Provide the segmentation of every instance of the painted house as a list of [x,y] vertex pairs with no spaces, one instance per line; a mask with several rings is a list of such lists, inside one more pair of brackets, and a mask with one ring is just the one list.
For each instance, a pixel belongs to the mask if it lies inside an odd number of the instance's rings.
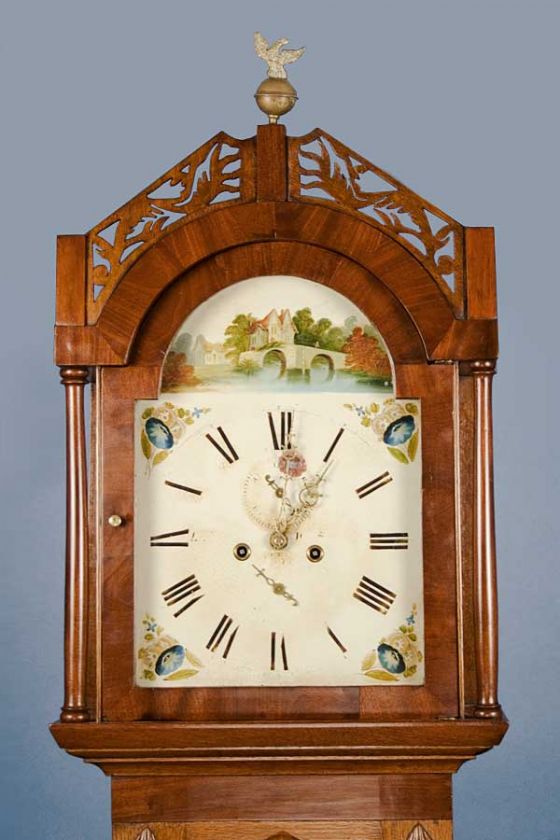
[[220,365],[230,364],[224,351],[224,347],[222,343],[215,343],[207,341],[203,335],[198,335],[195,341],[190,355],[193,366]]
[[283,309],[279,314],[276,309],[272,309],[264,318],[254,323],[249,338],[250,343],[249,346],[251,350],[258,350],[272,343],[287,344],[294,344],[294,339],[296,332],[289,309]]

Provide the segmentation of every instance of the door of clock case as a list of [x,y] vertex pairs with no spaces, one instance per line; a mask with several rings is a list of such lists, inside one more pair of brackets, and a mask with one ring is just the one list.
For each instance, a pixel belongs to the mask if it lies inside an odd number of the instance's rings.
[[[458,383],[457,365],[426,365],[424,345],[408,311],[376,276],[353,261],[325,248],[296,242],[263,242],[233,248],[207,259],[181,274],[170,285],[162,278],[150,278],[164,289],[137,328],[127,367],[106,367],[100,370],[96,398],[99,433],[97,453],[101,573],[101,714],[107,720],[204,720],[357,719],[458,717],[459,711],[456,575],[455,442],[452,431]],[[424,597],[424,684],[277,687],[167,687],[163,689],[135,685],[138,653],[134,630],[134,500],[135,401],[158,399],[164,358],[178,330],[189,314],[218,291],[250,278],[284,275],[316,282],[345,296],[379,329],[393,363],[395,398],[420,401],[422,420],[422,513]],[[115,511],[124,519],[123,527],[113,528],[104,525]],[[384,617],[387,635],[394,631],[390,614]],[[406,280],[406,261],[401,281]],[[172,626],[164,629],[173,636]]]

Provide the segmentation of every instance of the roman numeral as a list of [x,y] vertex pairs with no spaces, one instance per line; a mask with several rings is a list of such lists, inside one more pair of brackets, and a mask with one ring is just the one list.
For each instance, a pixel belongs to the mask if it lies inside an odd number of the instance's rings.
[[329,636],[343,653],[347,653],[347,649],[339,639],[331,628],[327,626],[327,631]]
[[166,480],[164,484],[172,488],[181,490],[198,496],[202,495],[202,491],[191,487],[170,481]]
[[275,450],[280,450],[289,448],[293,419],[293,411],[280,411],[280,417],[279,428],[277,428],[272,412],[268,412],[268,418],[273,444]]
[[370,549],[374,550],[391,549],[408,549],[408,533],[404,532],[395,532],[391,533],[370,533]]
[[394,602],[397,595],[387,588],[365,576],[363,576],[356,590],[353,594],[355,598],[375,610],[383,614],[386,614]]
[[276,632],[271,632],[271,652],[270,650],[271,659],[270,670],[275,671],[278,665],[279,670],[281,665],[284,671],[288,671],[288,663],[285,639],[283,635],[278,641]]
[[206,437],[217,450],[225,459],[229,463],[231,464],[235,461],[240,460],[234,448],[221,427],[217,427],[217,430],[222,440],[221,442],[216,441],[210,434],[206,434]]
[[191,574],[162,592],[162,594],[167,606],[172,606],[182,601],[188,601],[179,610],[173,613],[174,617],[177,617],[187,610],[203,597],[203,593],[192,598],[191,596],[200,591],[201,587],[195,575]]
[[189,529],[182,530],[155,535],[150,537],[150,547],[160,546],[164,547],[168,546],[181,547],[188,547],[189,543],[185,541],[172,541],[172,538],[177,537],[185,536],[189,533]]
[[327,463],[345,430],[344,428],[340,428],[326,454],[323,459],[323,463]]
[[212,652],[216,652],[223,643],[224,647],[222,656],[223,660],[227,658],[235,638],[239,629],[239,625],[232,627],[233,623],[233,619],[227,615],[224,615],[213,632],[206,646],[206,648]]
[[361,500],[373,492],[379,489],[393,480],[388,470],[372,480],[358,488],[355,491]]

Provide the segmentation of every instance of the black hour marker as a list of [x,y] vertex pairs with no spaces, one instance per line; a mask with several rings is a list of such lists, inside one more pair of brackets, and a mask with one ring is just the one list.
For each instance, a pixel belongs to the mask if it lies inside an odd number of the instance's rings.
[[199,496],[202,495],[202,491],[197,489],[186,486],[181,484],[166,480],[164,483],[168,486],[177,489]]
[[188,547],[189,543],[185,541],[172,541],[171,538],[183,536],[187,535],[189,533],[189,529],[182,530],[155,535],[150,537],[150,546],[154,547],[159,546]]
[[363,499],[371,493],[387,484],[393,480],[388,470],[367,483],[356,489],[356,492],[360,499]]
[[[277,636],[276,632],[271,632],[271,659],[270,670],[276,671],[277,659],[281,660],[281,663],[284,671],[288,671],[288,664],[286,646],[284,635],[282,637],[279,646],[279,658],[277,655]],[[280,667],[280,660],[278,664]]]
[[239,629],[239,624],[232,629],[233,619],[227,615],[224,615],[213,632],[206,646],[207,649],[214,652],[224,643],[224,651],[221,658],[226,659],[230,651],[231,647]]
[[340,428],[326,454],[322,462],[327,463],[345,430],[344,428]]
[[281,411],[280,416],[279,431],[277,429],[274,418],[271,412],[268,412],[268,418],[274,449],[277,450],[285,449],[290,447],[290,441],[293,419],[293,411]]
[[239,460],[239,457],[225,433],[221,427],[217,427],[217,430],[222,439],[224,446],[223,446],[218,442],[208,433],[206,437],[224,458],[227,462],[231,464],[235,461]]
[[347,649],[338,638],[334,632],[331,628],[327,626],[327,631],[330,637],[344,654],[345,653],[347,652]]
[[171,606],[184,600],[188,601],[179,610],[173,613],[176,618],[193,605],[203,597],[203,593],[192,598],[190,597],[195,593],[200,591],[201,587],[195,575],[193,573],[162,592],[162,594],[167,606]]
[[374,550],[393,549],[408,549],[408,533],[404,532],[395,532],[391,533],[370,533],[370,549]]
[[356,590],[353,594],[355,598],[375,610],[383,614],[386,614],[394,602],[397,595],[387,588],[365,576],[363,576]]

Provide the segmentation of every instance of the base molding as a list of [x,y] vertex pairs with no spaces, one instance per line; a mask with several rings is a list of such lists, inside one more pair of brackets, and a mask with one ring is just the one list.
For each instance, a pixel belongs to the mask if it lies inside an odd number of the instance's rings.
[[218,820],[220,821],[186,822],[115,823],[113,827],[113,840],[452,840],[452,820],[400,820],[366,821],[350,820],[340,821],[240,821]]
[[291,775],[404,774],[447,774],[456,772],[462,764],[498,744],[507,730],[507,720],[471,720],[358,722],[284,723],[269,721],[257,723],[220,723],[138,722],[63,724],[51,724],[51,732],[58,744],[70,754],[95,764],[112,777],[163,775],[253,775],[282,774]]

